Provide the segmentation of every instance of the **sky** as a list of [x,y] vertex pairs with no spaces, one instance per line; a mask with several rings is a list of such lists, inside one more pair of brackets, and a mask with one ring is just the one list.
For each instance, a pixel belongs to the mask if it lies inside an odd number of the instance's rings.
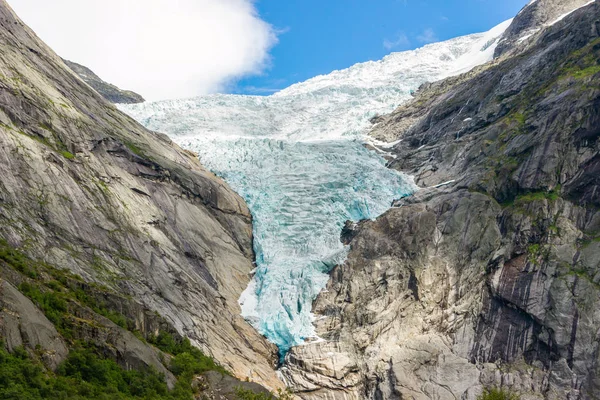
[[429,43],[472,33],[486,31],[501,22],[514,16],[529,0],[213,0],[8,0],[19,16],[61,56],[89,67],[105,80],[124,88],[136,91],[150,100],[181,98],[217,92],[266,95],[298,82],[361,62],[380,59],[391,52],[413,49]]

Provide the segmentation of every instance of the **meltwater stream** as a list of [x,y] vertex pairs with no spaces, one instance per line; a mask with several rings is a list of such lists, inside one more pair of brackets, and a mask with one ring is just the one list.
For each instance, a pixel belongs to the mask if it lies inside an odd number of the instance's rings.
[[363,147],[365,132],[373,115],[389,112],[406,100],[422,83],[467,70],[490,59],[497,40],[510,21],[487,33],[472,35],[426,46],[418,50],[390,55],[380,61],[358,64],[348,69],[317,77],[267,97],[227,95],[211,95],[185,100],[165,101],[120,107],[148,128],[167,133],[180,145],[198,153],[202,163],[227,181],[247,202],[254,218],[256,268],[253,280],[240,299],[242,314],[253,326],[279,347],[281,354],[315,336],[310,305],[327,283],[329,269],[346,258],[346,250],[339,240],[344,221],[375,218],[388,209],[393,200],[411,194],[416,188],[409,177],[386,168],[384,160],[376,153]]

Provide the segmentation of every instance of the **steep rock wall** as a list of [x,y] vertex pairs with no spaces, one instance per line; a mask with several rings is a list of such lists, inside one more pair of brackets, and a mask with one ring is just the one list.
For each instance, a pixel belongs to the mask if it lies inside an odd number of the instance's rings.
[[248,284],[253,261],[251,216],[244,202],[224,182],[202,167],[194,154],[182,150],[164,135],[148,131],[116,109],[77,77],[58,56],[35,36],[2,0],[0,4],[0,227],[0,236],[12,247],[56,267],[68,269],[90,282],[97,282],[132,298],[161,315],[174,327],[239,377],[254,380],[273,388],[282,386],[273,369],[277,350],[250,327],[239,315],[238,297]]
[[600,5],[597,1],[543,31],[525,52],[501,59],[466,76],[426,85],[417,94],[413,101],[377,121],[374,136],[402,141],[394,147],[390,167],[412,174],[423,189],[410,198],[396,202],[395,207],[376,220],[347,225],[342,237],[351,247],[347,262],[333,269],[328,287],[315,302],[317,332],[325,341],[292,348],[282,372],[290,386],[305,399],[475,399],[485,388],[498,387],[518,393],[522,399],[596,399],[600,390],[598,377],[600,309],[600,222],[599,201],[600,119]]

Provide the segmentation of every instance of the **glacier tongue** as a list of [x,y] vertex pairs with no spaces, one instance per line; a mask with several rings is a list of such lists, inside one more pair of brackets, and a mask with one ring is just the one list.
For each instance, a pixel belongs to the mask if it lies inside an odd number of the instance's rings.
[[509,21],[486,33],[465,36],[412,51],[391,54],[380,61],[363,63],[297,84],[268,97],[217,94],[188,99],[119,106],[126,112],[151,129],[167,133],[180,145],[198,153],[203,164],[222,177],[246,200],[254,217],[256,268],[254,278],[240,300],[243,316],[285,353],[289,348],[315,336],[311,303],[328,282],[328,270],[345,259],[346,251],[339,238],[344,221],[375,218],[388,209],[393,199],[411,194],[417,188],[409,177],[386,168],[380,156],[364,147],[365,132],[373,115],[389,112],[406,100],[422,83],[465,71],[490,59],[499,37],[508,25]]

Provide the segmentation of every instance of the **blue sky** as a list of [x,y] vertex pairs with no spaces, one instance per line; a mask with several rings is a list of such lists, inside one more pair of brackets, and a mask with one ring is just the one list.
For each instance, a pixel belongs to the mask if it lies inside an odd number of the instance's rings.
[[471,33],[486,31],[501,22],[514,16],[529,0],[298,0],[257,0],[256,5],[262,19],[279,29],[279,42],[271,51],[271,66],[263,75],[242,79],[230,90],[235,93],[266,95],[295,83],[361,62],[380,59],[391,52],[413,49],[432,41],[444,40]]

